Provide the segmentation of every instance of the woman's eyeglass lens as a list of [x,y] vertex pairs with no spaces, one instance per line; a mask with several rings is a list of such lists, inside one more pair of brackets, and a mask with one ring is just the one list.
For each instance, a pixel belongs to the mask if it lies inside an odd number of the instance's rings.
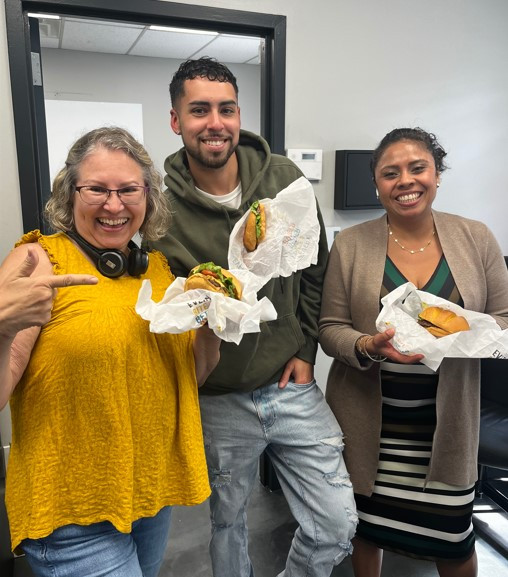
[[104,187],[96,186],[79,186],[75,188],[84,202],[91,205],[101,205],[106,203],[110,197],[111,193],[115,192],[123,204],[128,205],[132,205],[139,204],[144,198],[149,189],[148,187],[140,186],[130,186],[117,189],[108,189]]

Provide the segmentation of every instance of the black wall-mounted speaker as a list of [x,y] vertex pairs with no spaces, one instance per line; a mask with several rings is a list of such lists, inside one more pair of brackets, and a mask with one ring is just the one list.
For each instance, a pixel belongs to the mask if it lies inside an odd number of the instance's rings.
[[370,166],[373,150],[336,150],[334,208],[340,210],[382,209],[383,208],[376,196],[375,184],[372,178]]

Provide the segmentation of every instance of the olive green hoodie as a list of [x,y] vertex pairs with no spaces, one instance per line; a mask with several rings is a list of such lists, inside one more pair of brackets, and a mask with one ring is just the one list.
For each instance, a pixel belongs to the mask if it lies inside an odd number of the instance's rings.
[[[186,277],[191,268],[202,262],[211,261],[228,269],[227,257],[230,234],[235,224],[248,209],[253,201],[273,197],[302,175],[297,166],[284,156],[271,154],[268,144],[260,136],[241,130],[239,145],[236,150],[242,188],[242,201],[239,209],[233,209],[206,198],[196,191],[183,148],[165,160],[165,179],[173,219],[164,239],[149,244],[149,248],[156,248],[165,254],[175,275]],[[223,394],[235,391],[250,391],[262,386],[276,382],[280,377],[287,362],[293,355],[314,364],[317,347],[317,326],[320,309],[322,284],[328,253],[326,238],[320,212],[321,232],[318,263],[287,278],[271,279],[258,294],[258,299],[267,296],[277,309],[277,320],[261,324],[261,333],[246,334],[239,345],[224,342],[221,346],[221,360],[199,392],[206,394]]]

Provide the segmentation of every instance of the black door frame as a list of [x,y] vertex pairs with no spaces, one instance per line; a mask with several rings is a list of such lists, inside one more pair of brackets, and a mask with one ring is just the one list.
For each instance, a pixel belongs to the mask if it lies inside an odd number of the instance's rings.
[[220,32],[261,36],[265,39],[265,49],[262,57],[261,80],[261,133],[268,141],[273,152],[285,154],[285,78],[286,56],[286,16],[151,0],[38,0],[5,0],[5,6],[11,85],[23,223],[24,232],[39,228],[44,228],[39,209],[43,198],[41,175],[44,171],[41,167],[47,160],[47,151],[40,151],[41,128],[36,109],[32,76],[30,30],[27,13],[47,13],[86,18],[99,18],[117,21],[164,25],[200,29],[213,29]]

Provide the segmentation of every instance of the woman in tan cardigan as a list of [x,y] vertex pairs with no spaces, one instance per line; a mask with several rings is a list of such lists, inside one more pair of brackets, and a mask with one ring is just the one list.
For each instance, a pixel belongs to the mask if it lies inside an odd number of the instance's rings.
[[346,442],[345,458],[355,492],[360,519],[353,556],[355,577],[380,577],[384,548],[418,558],[435,560],[440,577],[476,577],[477,568],[472,521],[479,424],[479,359],[444,359],[436,374],[419,362],[421,355],[403,356],[389,343],[395,329],[378,334],[375,325],[382,296],[409,280],[420,289],[438,295],[467,309],[491,314],[502,328],[508,328],[508,274],[501,250],[489,229],[481,223],[431,209],[441,178],[446,153],[433,135],[419,129],[401,128],[387,134],[373,154],[373,176],[386,216],[347,229],[338,234],[331,250],[324,287],[320,325],[320,342],[325,352],[334,358],[327,384],[327,398],[343,430]]

